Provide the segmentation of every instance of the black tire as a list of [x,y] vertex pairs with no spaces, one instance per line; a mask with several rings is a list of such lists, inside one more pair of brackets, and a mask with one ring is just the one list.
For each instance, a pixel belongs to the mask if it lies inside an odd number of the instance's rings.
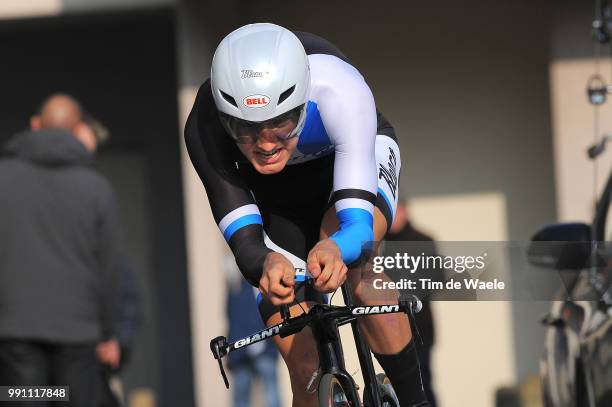
[[575,379],[575,388],[576,406],[583,406],[588,407],[592,405],[589,395],[589,388],[593,383],[589,383],[589,379],[584,368],[582,360],[576,358],[575,364],[576,368]]
[[399,402],[390,381],[386,375],[382,373],[378,373],[376,377],[383,407],[400,407]]
[[357,407],[350,404],[348,395],[339,379],[331,373],[327,373],[322,376],[318,386],[318,391],[319,407]]

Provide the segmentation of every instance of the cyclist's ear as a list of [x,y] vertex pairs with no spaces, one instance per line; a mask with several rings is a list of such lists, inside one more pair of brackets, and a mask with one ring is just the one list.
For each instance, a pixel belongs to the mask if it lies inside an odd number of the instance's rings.
[[30,118],[30,126],[31,130],[36,131],[40,130],[42,128],[41,119],[39,115],[35,115]]

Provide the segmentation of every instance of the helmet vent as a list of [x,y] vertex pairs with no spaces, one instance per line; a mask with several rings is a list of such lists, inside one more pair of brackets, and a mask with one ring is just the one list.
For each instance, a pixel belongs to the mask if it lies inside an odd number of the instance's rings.
[[279,96],[278,105],[279,105],[283,102],[293,93],[295,89],[295,85],[293,85],[293,86],[286,90]]
[[231,96],[220,90],[218,91],[220,92],[222,97],[229,103],[236,107],[237,107],[237,104],[234,98]]

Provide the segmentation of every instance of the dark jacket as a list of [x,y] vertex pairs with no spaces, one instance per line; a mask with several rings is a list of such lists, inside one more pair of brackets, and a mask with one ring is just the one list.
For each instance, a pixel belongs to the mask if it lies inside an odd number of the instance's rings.
[[117,328],[117,338],[121,348],[121,366],[125,365],[130,357],[135,338],[141,324],[142,320],[141,301],[136,270],[129,259],[126,255],[121,255],[120,265],[118,279],[118,287],[119,299],[117,315],[118,315]]
[[116,200],[112,188],[105,178],[89,167],[94,158],[71,134],[60,130],[19,133],[6,144],[0,162],[0,338],[13,338],[43,340],[64,343],[99,341],[113,336],[116,305],[116,276],[120,235]]
[[[414,228],[412,224],[408,222],[401,231],[396,234],[388,233],[384,239],[391,241],[422,242],[418,247],[417,253],[423,253],[426,255],[436,255],[437,251],[434,239]],[[421,337],[425,346],[432,346],[435,340],[435,334],[431,307],[429,301],[424,300],[422,309],[415,317]],[[405,277],[402,272],[397,275],[389,275],[394,280],[399,280],[400,277]],[[384,254],[393,256],[396,254],[388,252]]]

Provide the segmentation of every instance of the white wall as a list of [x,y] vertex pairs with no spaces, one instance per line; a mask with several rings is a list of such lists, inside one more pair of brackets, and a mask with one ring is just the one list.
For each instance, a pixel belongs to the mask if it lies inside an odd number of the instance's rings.
[[[563,221],[581,221],[589,223],[593,220],[593,206],[596,191],[598,200],[612,168],[612,147],[610,143],[605,151],[596,162],[587,159],[586,151],[589,146],[595,143],[594,107],[587,102],[585,94],[585,85],[589,77],[594,71],[594,60],[590,59],[556,60],[551,65],[551,97],[553,109],[557,194],[559,219]],[[603,133],[612,133],[612,103],[609,102],[599,108],[599,130],[597,142]],[[605,61],[602,65],[606,78],[610,82],[610,61]]]
[[[514,354],[512,315],[512,303],[502,301],[482,301],[474,302],[452,301],[433,301],[432,306],[436,335],[436,341],[432,367],[434,387],[441,406],[494,406],[494,389],[501,386],[514,385],[516,378],[516,370]],[[491,191],[477,194],[464,194],[451,196],[416,198],[410,203],[410,211],[419,228],[423,228],[442,242],[467,241],[507,241],[508,235],[506,220],[508,208],[505,197],[501,192]],[[444,253],[443,243],[439,250]]]
[[[552,37],[552,60],[550,66],[551,109],[554,134],[554,149],[559,219],[565,221],[580,221],[591,222],[593,215],[594,191],[600,194],[612,167],[612,146],[598,159],[597,164],[587,159],[586,150],[604,133],[612,133],[612,101],[608,102],[598,108],[599,122],[595,121],[595,109],[586,99],[586,85],[589,77],[596,72],[596,60],[594,56],[594,44],[590,35],[590,25],[592,18],[592,4],[571,2],[566,0],[558,3],[555,9]],[[612,64],[607,47],[603,46],[599,70],[606,83],[612,83]],[[594,176],[596,169],[598,174],[596,186]],[[595,134],[596,126],[599,126],[599,133]]]
[[225,389],[217,363],[213,358],[209,346],[209,341],[217,336],[226,334],[226,312],[225,308],[226,282],[222,266],[222,259],[226,246],[213,218],[204,188],[188,157],[184,144],[182,134],[187,117],[193,105],[199,86],[209,75],[211,58],[216,46],[215,33],[231,20],[217,17],[233,13],[234,4],[230,1],[214,6],[198,0],[182,0],[177,11],[177,52],[179,61],[179,141],[182,145],[183,183],[185,206],[185,214],[192,325],[192,344],[196,406],[200,407],[230,406],[231,390]]
[[34,17],[59,15],[62,11],[62,0],[5,0],[0,2],[0,20],[19,18]]
[[2,0],[0,3],[0,20],[7,19],[37,17],[86,12],[91,12],[126,9],[139,9],[157,7],[167,7],[176,5],[178,0]]

